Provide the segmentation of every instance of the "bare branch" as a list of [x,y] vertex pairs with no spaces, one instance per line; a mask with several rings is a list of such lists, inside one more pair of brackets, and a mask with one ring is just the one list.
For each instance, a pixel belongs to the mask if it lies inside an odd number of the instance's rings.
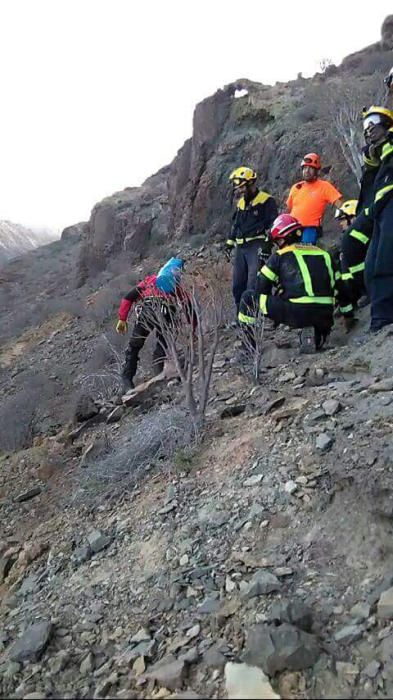
[[332,132],[333,137],[337,140],[344,158],[359,185],[361,180],[363,159],[362,154],[362,148],[364,144],[361,113],[364,106],[372,102],[376,104],[383,103],[384,96],[383,79],[382,75],[375,74],[371,89],[366,90],[360,81],[355,82],[349,87],[340,86],[338,91],[336,83],[331,86],[326,99],[327,106],[328,126]]
[[211,382],[214,360],[218,347],[224,311],[222,272],[220,265],[215,265],[214,269],[204,270],[202,275],[196,271],[191,275],[184,275],[182,286],[184,293],[183,297],[179,296],[176,300],[158,298],[151,300],[144,310],[144,315],[150,327],[155,328],[165,344],[168,358],[172,360],[177,370],[184,392],[187,407],[195,426],[196,434],[203,426]]

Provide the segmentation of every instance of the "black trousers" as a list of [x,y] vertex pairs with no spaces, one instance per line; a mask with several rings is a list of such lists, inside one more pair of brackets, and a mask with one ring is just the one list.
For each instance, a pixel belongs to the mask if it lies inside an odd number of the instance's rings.
[[136,373],[139,359],[139,355],[150,333],[155,330],[157,341],[153,353],[153,361],[155,374],[159,374],[163,369],[166,357],[167,345],[163,332],[165,325],[170,323],[170,312],[162,318],[155,320],[154,316],[158,311],[144,310],[142,306],[142,310],[133,328],[127,349],[125,353],[125,362],[122,373],[127,379],[132,380]]
[[358,301],[360,297],[366,293],[365,275],[365,271],[361,270],[357,272],[352,272],[350,268],[365,262],[368,246],[351,236],[344,233],[342,240],[342,262],[341,266],[343,274],[351,272],[352,278],[345,281],[351,301],[354,303]]
[[[267,315],[270,318],[277,324],[284,324],[294,328],[314,327],[318,332],[324,336],[328,335],[333,325],[333,305],[325,304],[298,304],[284,300],[279,296],[267,295],[266,305]],[[260,295],[255,292],[247,290],[243,295],[240,306],[240,320],[245,317],[253,318],[258,312]]]
[[247,290],[253,290],[256,288],[257,274],[261,264],[258,251],[261,249],[261,240],[255,240],[236,247],[233,268],[233,278],[232,287],[233,295],[238,313],[242,294]]
[[[371,301],[371,322],[370,326],[371,330],[378,330],[384,326],[393,323],[393,264],[391,274],[380,274],[377,264],[377,255],[379,258],[379,237],[378,232],[374,232],[369,247],[366,260],[366,273],[365,277],[367,290]],[[393,250],[393,241],[391,244]]]

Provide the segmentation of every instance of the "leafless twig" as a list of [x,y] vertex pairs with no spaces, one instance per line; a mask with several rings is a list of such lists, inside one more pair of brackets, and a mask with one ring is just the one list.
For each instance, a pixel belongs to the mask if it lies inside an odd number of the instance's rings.
[[222,282],[223,276],[220,264],[209,270],[204,269],[202,274],[196,271],[191,275],[185,275],[182,282],[183,293],[178,295],[176,301],[156,299],[144,308],[144,316],[162,338],[166,347],[168,357],[174,364],[181,381],[186,401],[187,408],[192,418],[196,434],[198,434],[203,427],[211,382],[214,359],[217,351],[224,314],[224,291]]

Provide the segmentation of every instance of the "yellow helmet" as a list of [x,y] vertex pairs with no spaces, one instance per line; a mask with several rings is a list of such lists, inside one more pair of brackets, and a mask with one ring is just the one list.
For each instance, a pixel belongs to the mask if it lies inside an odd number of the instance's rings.
[[335,215],[335,219],[339,219],[352,217],[356,216],[356,211],[358,203],[358,200],[351,199],[353,200],[348,200],[343,203],[341,207],[336,209]]
[[235,189],[243,185],[244,184],[253,182],[256,180],[257,176],[256,172],[252,169],[246,166],[240,166],[234,170],[229,177],[229,179],[232,183]]
[[364,109],[362,114],[363,120],[364,120],[372,115],[379,115],[384,117],[390,121],[393,126],[393,111],[387,108],[373,105],[368,109]]

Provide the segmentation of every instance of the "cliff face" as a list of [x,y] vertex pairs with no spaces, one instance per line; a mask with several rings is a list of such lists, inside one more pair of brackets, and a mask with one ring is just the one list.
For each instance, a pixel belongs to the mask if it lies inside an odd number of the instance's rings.
[[227,174],[240,164],[248,164],[257,170],[261,187],[271,192],[283,204],[288,187],[300,176],[299,162],[305,151],[318,151],[322,157],[324,172],[334,179],[347,197],[357,196],[356,180],[348,165],[332,127],[332,116],[347,97],[356,102],[359,110],[370,100],[376,99],[382,88],[382,77],[393,63],[393,16],[389,16],[383,24],[380,41],[346,58],[340,67],[330,66],[324,72],[306,80],[299,76],[296,81],[269,86],[241,79],[220,90],[197,105],[194,113],[192,138],[186,141],[170,165],[163,168],[137,188],[128,188],[102,200],[93,208],[90,220],[85,228],[80,264],[80,282],[98,269],[105,267],[112,256],[123,250],[131,256],[143,256],[150,246],[175,241],[177,246],[182,239],[197,236],[201,238],[226,237],[231,215],[231,200]]
[[37,247],[53,241],[57,237],[54,232],[46,230],[33,230],[9,221],[0,221],[0,265]]

